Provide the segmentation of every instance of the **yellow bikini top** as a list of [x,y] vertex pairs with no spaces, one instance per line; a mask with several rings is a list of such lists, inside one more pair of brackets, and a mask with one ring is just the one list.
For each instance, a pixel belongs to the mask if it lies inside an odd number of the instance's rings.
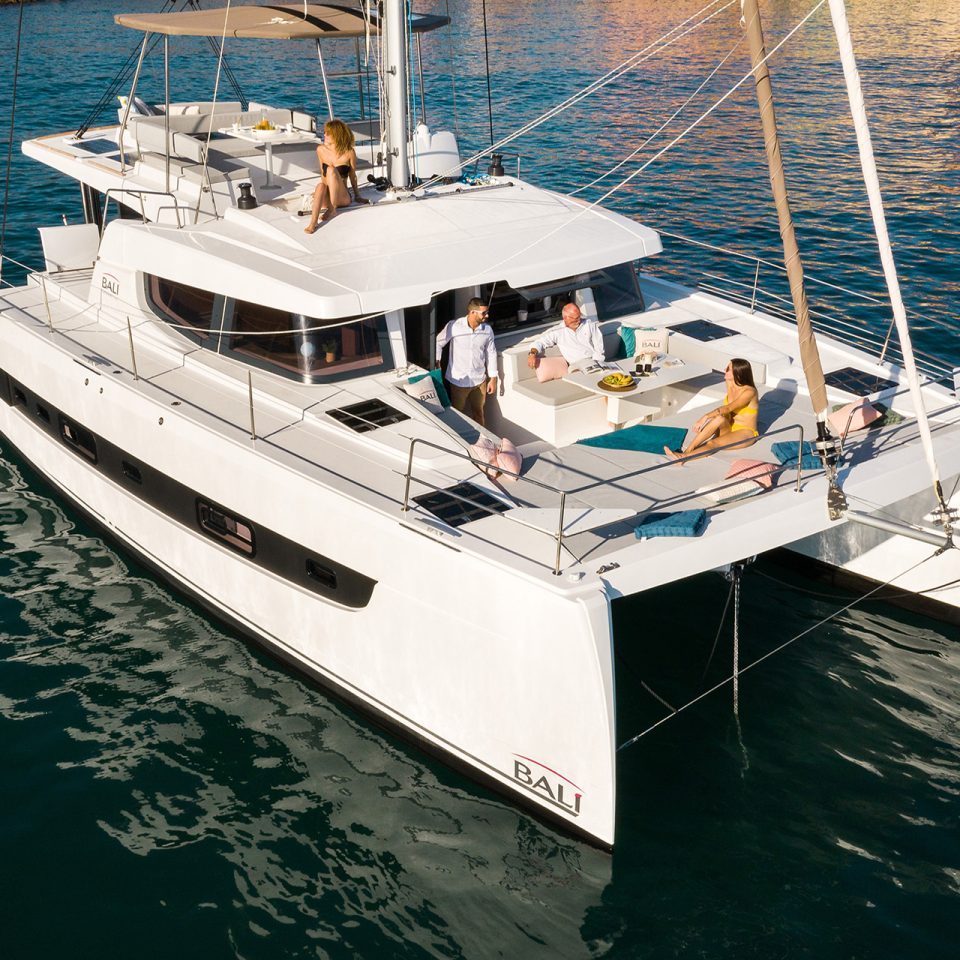
[[[738,410],[733,411],[733,415],[736,416],[743,413],[756,415],[758,412],[758,407],[748,405],[743,407]],[[724,405],[729,405],[729,391],[725,395]]]

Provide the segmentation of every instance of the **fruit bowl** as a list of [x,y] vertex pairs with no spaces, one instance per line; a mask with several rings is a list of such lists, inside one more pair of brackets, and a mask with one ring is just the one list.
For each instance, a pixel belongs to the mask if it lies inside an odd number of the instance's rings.
[[621,392],[634,389],[635,385],[633,377],[625,373],[612,373],[606,375],[598,381],[598,385],[602,389],[614,392]]

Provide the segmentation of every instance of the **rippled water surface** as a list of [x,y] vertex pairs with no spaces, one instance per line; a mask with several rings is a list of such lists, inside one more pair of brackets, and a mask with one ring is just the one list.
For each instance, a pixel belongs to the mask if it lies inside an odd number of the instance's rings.
[[[953,958],[960,940],[960,651],[955,630],[875,603],[852,608],[748,673],[740,683],[738,724],[728,690],[707,698],[620,755],[618,847],[611,857],[564,837],[382,732],[251,648],[157,583],[60,504],[4,443],[0,474],[0,953],[6,957],[665,957]],[[849,6],[904,290],[921,349],[960,364],[958,337],[937,323],[954,320],[960,287],[956,214],[960,109],[960,5],[851,0]],[[656,142],[622,168],[621,180],[705,111],[748,69],[733,7],[624,77],[511,145],[530,179],[570,190],[582,188],[643,144],[724,59],[716,75]],[[862,293],[882,290],[825,8],[772,63],[800,238],[811,273]],[[650,44],[700,5],[649,0],[487,0],[494,136],[503,136]],[[606,201],[660,229],[776,260],[778,240],[750,88],[747,84],[674,149]],[[730,630],[709,655],[729,587],[708,575],[616,609],[620,730],[624,739],[664,714],[641,681],[673,704],[686,701],[731,670]],[[135,43],[102,1],[76,0],[25,7],[15,140],[79,125]],[[449,0],[455,27],[425,40],[428,120],[455,123],[466,151],[489,144],[481,1]],[[740,620],[741,660],[747,663],[833,613],[851,599],[762,563],[747,572]],[[5,253],[37,264],[36,225],[81,216],[73,187],[14,152]],[[320,105],[310,49],[237,42],[227,53],[248,97]],[[668,240],[662,270],[695,281],[714,273],[752,282],[752,270]],[[209,98],[215,62],[199,41],[181,41],[171,50],[181,97]],[[0,116],[9,121],[18,9],[0,7]],[[813,5],[777,0],[762,4],[771,48]],[[883,333],[889,318],[882,307],[860,306],[848,316]],[[818,289],[814,305],[833,316],[850,298]],[[148,63],[143,92],[161,97],[159,65]],[[123,10],[154,10],[159,3],[130,2]],[[769,294],[783,294],[771,269]],[[582,193],[596,199],[608,180]],[[445,13],[446,1],[418,7]]]

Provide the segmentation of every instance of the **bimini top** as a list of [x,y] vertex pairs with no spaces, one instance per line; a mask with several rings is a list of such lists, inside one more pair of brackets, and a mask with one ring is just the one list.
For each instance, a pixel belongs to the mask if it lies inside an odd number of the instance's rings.
[[[337,4],[295,3],[264,6],[247,5],[167,13],[121,14],[115,16],[115,21],[120,25],[150,33],[185,36],[220,37],[225,35],[237,38],[266,39],[308,39],[342,37],[359,37],[378,32],[378,16],[375,5],[371,5],[368,24],[360,9]],[[449,17],[413,13],[410,26],[414,32],[426,32],[451,23]]]

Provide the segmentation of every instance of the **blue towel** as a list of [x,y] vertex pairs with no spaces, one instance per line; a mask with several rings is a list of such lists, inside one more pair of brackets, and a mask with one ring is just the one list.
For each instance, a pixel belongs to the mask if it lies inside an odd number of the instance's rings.
[[706,511],[700,508],[670,513],[651,513],[644,517],[635,529],[635,534],[638,539],[648,539],[659,536],[668,537],[691,537],[699,535],[706,524]]
[[640,424],[631,427],[578,441],[580,444],[599,448],[641,451],[662,454],[665,446],[671,449],[678,449],[684,441],[687,432],[684,428],[667,427]]
[[[772,444],[772,452],[779,462],[788,467],[796,467],[798,454],[798,441],[783,441]],[[820,458],[816,455],[813,443],[804,440],[803,447],[803,455],[801,463],[801,469],[819,469],[822,465]]]
[[408,382],[413,384],[429,376],[434,380],[437,397],[441,404],[445,408],[450,407],[451,403],[450,399],[443,381],[442,371],[438,368],[433,370],[426,374],[421,374],[408,378]]

